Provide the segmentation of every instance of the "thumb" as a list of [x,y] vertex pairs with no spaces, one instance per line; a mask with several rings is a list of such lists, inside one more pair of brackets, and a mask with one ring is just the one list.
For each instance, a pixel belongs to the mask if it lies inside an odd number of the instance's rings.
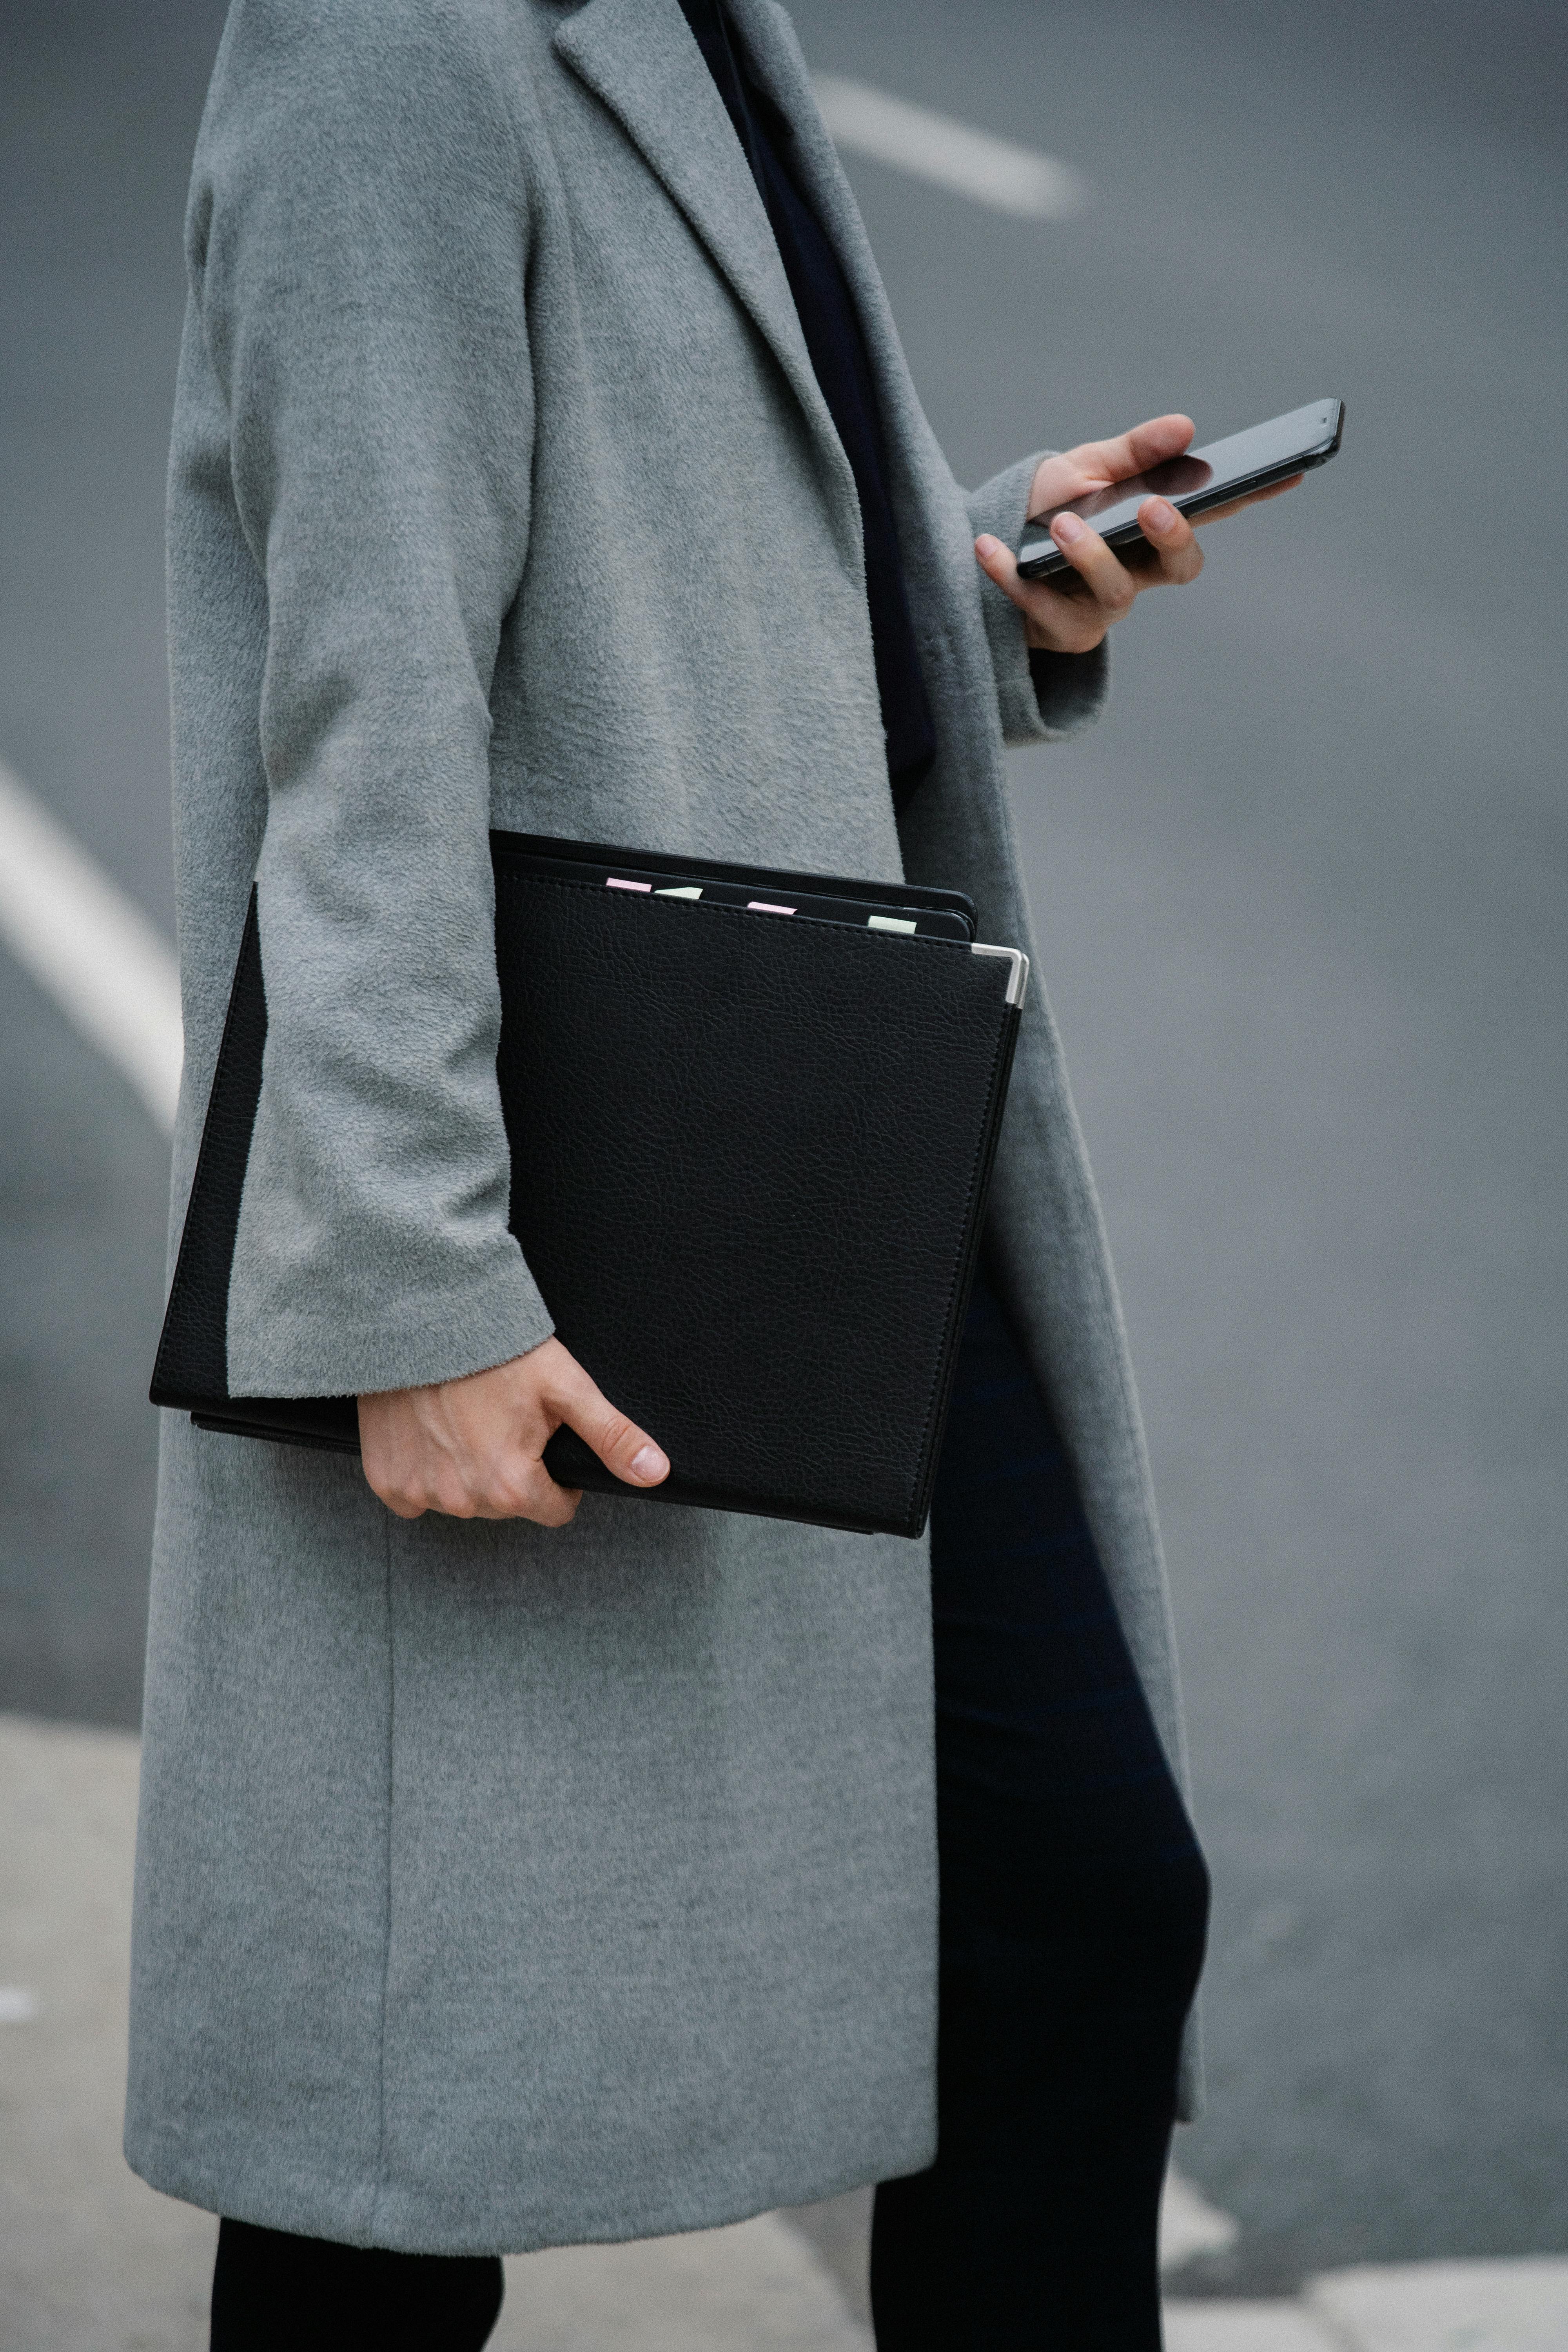
[[650,1437],[607,1401],[584,1370],[573,1360],[569,1372],[555,1381],[551,1401],[563,1422],[587,1443],[614,1475],[626,1483],[646,1487],[658,1485],[669,1475],[670,1464],[665,1454]]

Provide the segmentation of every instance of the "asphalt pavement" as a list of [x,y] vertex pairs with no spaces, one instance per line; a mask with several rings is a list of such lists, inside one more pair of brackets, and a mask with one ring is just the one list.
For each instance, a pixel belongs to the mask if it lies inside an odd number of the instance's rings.
[[[795,16],[811,62],[1050,152],[1085,175],[1090,201],[1068,221],[1012,219],[871,162],[849,163],[923,398],[961,478],[1177,406],[1210,437],[1330,392],[1349,403],[1343,456],[1287,500],[1214,532],[1203,583],[1143,601],[1118,642],[1115,709],[1081,743],[1017,760],[1017,813],[1043,950],[1111,1228],[1151,1431],[1186,1669],[1199,1818],[1217,1885],[1207,1997],[1212,2108],[1181,2143],[1183,2166],[1241,2226],[1235,2253],[1191,2273],[1205,2293],[1280,2292],[1307,2272],[1364,2260],[1568,2252],[1564,1569],[1568,870],[1555,457],[1565,377],[1563,88],[1568,21],[1555,6],[1058,6],[1031,0],[801,0]],[[0,20],[0,752],[159,921],[171,921],[160,538],[163,459],[182,290],[179,227],[188,154],[222,12],[205,0],[3,0]],[[154,1435],[142,1396],[160,1301],[164,1152],[134,1097],[12,965],[0,963],[0,1706],[112,1726],[134,1722]]]

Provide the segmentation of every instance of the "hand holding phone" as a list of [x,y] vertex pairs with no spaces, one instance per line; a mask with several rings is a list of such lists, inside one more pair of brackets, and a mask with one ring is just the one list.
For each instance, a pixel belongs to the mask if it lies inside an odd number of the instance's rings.
[[1249,503],[1264,492],[1286,488],[1337,454],[1342,436],[1345,407],[1341,400],[1319,401],[1195,451],[1189,449],[1124,479],[1112,478],[1098,488],[1047,505],[1030,515],[1017,559],[1020,576],[1072,585],[1073,565],[1053,533],[1052,525],[1064,515],[1090,525],[1102,541],[1123,558],[1147,562],[1150,549],[1138,520],[1141,508],[1149,498],[1162,499],[1190,521]]
[[[1143,589],[1159,584],[1184,584],[1197,578],[1204,562],[1190,517],[1210,520],[1279,493],[1337,450],[1344,415],[1342,403],[1320,402],[1214,448],[1192,452],[1193,422],[1180,414],[1153,419],[1108,441],[1085,444],[1042,461],[1036,474],[1022,558],[988,533],[976,541],[975,553],[982,569],[1024,614],[1030,647],[1077,656],[1095,649]],[[1241,448],[1261,435],[1269,446]],[[1109,544],[1100,525],[1115,534],[1117,545]]]

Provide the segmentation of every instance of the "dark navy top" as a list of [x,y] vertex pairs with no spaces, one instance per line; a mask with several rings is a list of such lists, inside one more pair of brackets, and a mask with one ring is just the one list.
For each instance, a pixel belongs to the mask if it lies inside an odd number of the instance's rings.
[[827,236],[796,184],[789,164],[794,133],[783,114],[744,72],[738,46],[716,0],[681,0],[682,7],[739,136],[771,222],[816,379],[853,470],[862,517],[868,596],[880,704],[894,802],[901,804],[931,764],[936,746],[933,720],[912,625],[888,478],[886,452],[868,356],[847,283]]

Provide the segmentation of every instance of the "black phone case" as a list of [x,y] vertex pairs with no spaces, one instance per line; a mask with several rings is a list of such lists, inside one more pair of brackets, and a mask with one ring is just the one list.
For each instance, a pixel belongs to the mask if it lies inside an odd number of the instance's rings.
[[[626,1487],[570,1430],[552,1437],[544,1460],[563,1483],[664,1503],[687,1503],[912,1537],[923,1528],[1018,1027],[1009,961],[951,940],[898,936],[809,917],[781,920],[726,906],[613,891],[550,873],[542,856],[693,870],[693,862],[499,833],[492,837],[502,1022],[497,1070],[512,1162],[511,1225],[564,1342],[618,1406],[659,1440],[673,1463],[670,1479],[654,1490]],[[265,987],[252,893],[153,1382],[153,1402],[187,1410],[204,1429],[357,1453],[355,1400],[232,1398],[226,1380],[226,1298],[267,1034]],[[715,877],[895,904],[970,908],[961,894],[710,865]]]

